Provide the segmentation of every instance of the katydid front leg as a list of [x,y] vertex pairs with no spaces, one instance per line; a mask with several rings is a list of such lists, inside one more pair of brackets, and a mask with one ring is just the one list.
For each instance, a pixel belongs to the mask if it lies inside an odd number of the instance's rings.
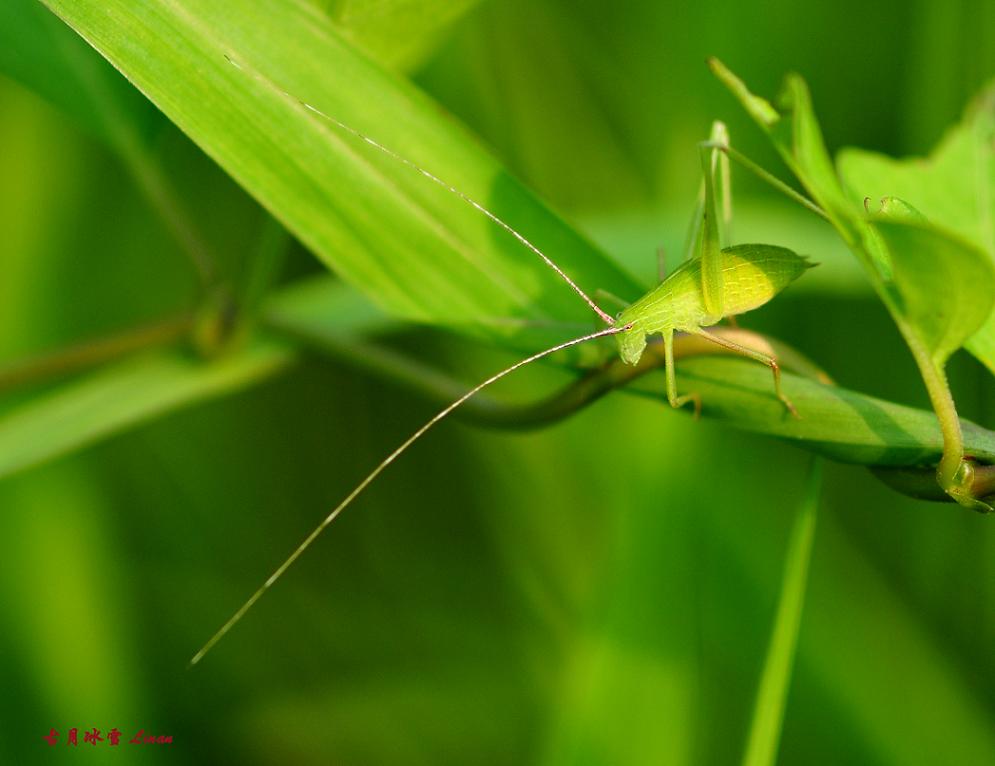
[[696,419],[700,418],[702,403],[700,394],[693,392],[679,396],[677,394],[673,347],[674,343],[674,332],[671,330],[663,333],[663,338],[665,357],[666,391],[669,404],[676,410],[691,401],[694,405],[694,415]]

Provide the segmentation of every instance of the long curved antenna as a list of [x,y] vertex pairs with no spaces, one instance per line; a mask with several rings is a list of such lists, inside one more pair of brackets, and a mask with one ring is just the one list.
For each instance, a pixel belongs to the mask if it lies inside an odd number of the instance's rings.
[[379,476],[382,471],[433,427],[478,392],[509,374],[531,363],[557,352],[588,341],[623,332],[631,328],[629,324],[625,326],[614,326],[559,344],[524,359],[493,375],[468,391],[434,416],[416,431],[382,461],[342,500],[273,573],[191,659],[190,666],[196,665],[230,630],[252,607],[260,598],[307,549],[322,532]]
[[518,241],[538,256],[580,296],[603,322],[610,326],[614,324],[614,318],[601,309],[595,301],[591,298],[550,258],[528,239],[484,206],[454,186],[372,138],[283,89],[260,73],[243,66],[228,55],[224,54],[228,62],[251,77],[259,81],[345,132],[373,147],[400,163],[410,168],[464,201],[514,237]]

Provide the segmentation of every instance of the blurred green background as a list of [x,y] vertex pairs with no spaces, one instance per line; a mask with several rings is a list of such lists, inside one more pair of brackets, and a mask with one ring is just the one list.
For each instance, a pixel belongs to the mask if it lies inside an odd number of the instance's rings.
[[[335,362],[310,358],[260,385],[176,412],[0,482],[0,763],[729,764],[740,760],[777,596],[788,529],[801,498],[809,457],[796,449],[617,393],[561,425],[526,435],[490,432],[451,422],[392,468],[199,667],[185,670],[192,653],[367,470],[433,412],[433,405],[405,388]],[[707,71],[705,58],[717,54],[762,93],[773,93],[787,69],[807,77],[831,150],[852,144],[899,155],[926,153],[995,69],[995,13],[989,3],[717,2],[701,5],[625,0],[613,4],[515,1],[461,3],[432,47],[401,58],[414,80],[486,142],[510,169],[631,270],[651,280],[658,244],[676,257],[697,192],[699,167],[694,147],[715,117],[727,120],[736,146],[768,167],[780,168],[764,140]],[[97,56],[39,6],[19,0],[0,13],[8,43],[0,57],[0,360],[10,360],[159,318],[189,306],[198,283],[178,244],[138,189],[104,109],[123,98],[148,146],[227,274],[239,275],[272,225],[243,191],[117,76],[114,96],[96,104],[65,84],[59,65],[78,73],[105,69]],[[829,465],[779,763],[980,764],[995,763],[995,537],[990,520],[953,506],[915,502],[888,491],[861,468]],[[826,264],[745,324],[792,342],[851,389],[927,407],[922,384],[894,328],[829,230],[738,174],[736,236],[792,246]],[[961,413],[995,428],[995,386],[979,364],[960,353],[949,368]],[[172,747],[68,748],[63,740],[71,726],[173,735]],[[447,362],[469,381],[498,364],[491,353],[461,347]],[[281,282],[324,270],[302,247],[293,245]],[[409,328],[399,342],[446,358],[448,346]],[[0,418],[35,392],[4,395]],[[63,734],[55,749],[41,739],[53,726]],[[324,5],[343,19],[345,1]]]

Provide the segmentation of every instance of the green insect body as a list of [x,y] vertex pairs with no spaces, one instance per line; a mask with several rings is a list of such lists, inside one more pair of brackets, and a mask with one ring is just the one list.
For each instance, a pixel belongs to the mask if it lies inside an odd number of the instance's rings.
[[[659,334],[665,337],[676,331],[695,333],[701,328],[716,324],[722,318],[713,316],[706,310],[701,258],[695,258],[684,263],[659,285],[619,314],[617,324],[631,327],[616,336],[622,361],[632,365],[638,364],[646,345],[647,336]],[[742,314],[764,305],[814,264],[807,259],[785,248],[765,245],[741,244],[721,250],[721,272],[723,308],[727,316]]]
[[[701,398],[695,393],[677,396],[673,352],[673,336],[676,331],[702,335],[718,345],[767,365],[773,373],[775,393],[790,413],[797,417],[797,411],[781,390],[780,371],[775,359],[767,354],[733,343],[703,329],[716,323],[726,316],[741,314],[764,305],[814,264],[786,248],[767,245],[742,244],[720,250],[716,247],[707,252],[706,257],[692,257],[659,285],[618,315],[616,327],[624,328],[616,336],[622,361],[633,365],[638,363],[647,344],[647,337],[658,334],[663,337],[668,402],[676,408],[692,401],[697,415],[701,409]],[[721,314],[710,311],[708,304],[721,304]]]

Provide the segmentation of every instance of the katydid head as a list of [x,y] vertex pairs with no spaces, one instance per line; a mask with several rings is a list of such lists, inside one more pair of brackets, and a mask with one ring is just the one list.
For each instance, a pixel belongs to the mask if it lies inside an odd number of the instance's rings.
[[616,336],[620,357],[624,363],[634,365],[638,363],[646,346],[646,333],[630,321],[622,329]]

